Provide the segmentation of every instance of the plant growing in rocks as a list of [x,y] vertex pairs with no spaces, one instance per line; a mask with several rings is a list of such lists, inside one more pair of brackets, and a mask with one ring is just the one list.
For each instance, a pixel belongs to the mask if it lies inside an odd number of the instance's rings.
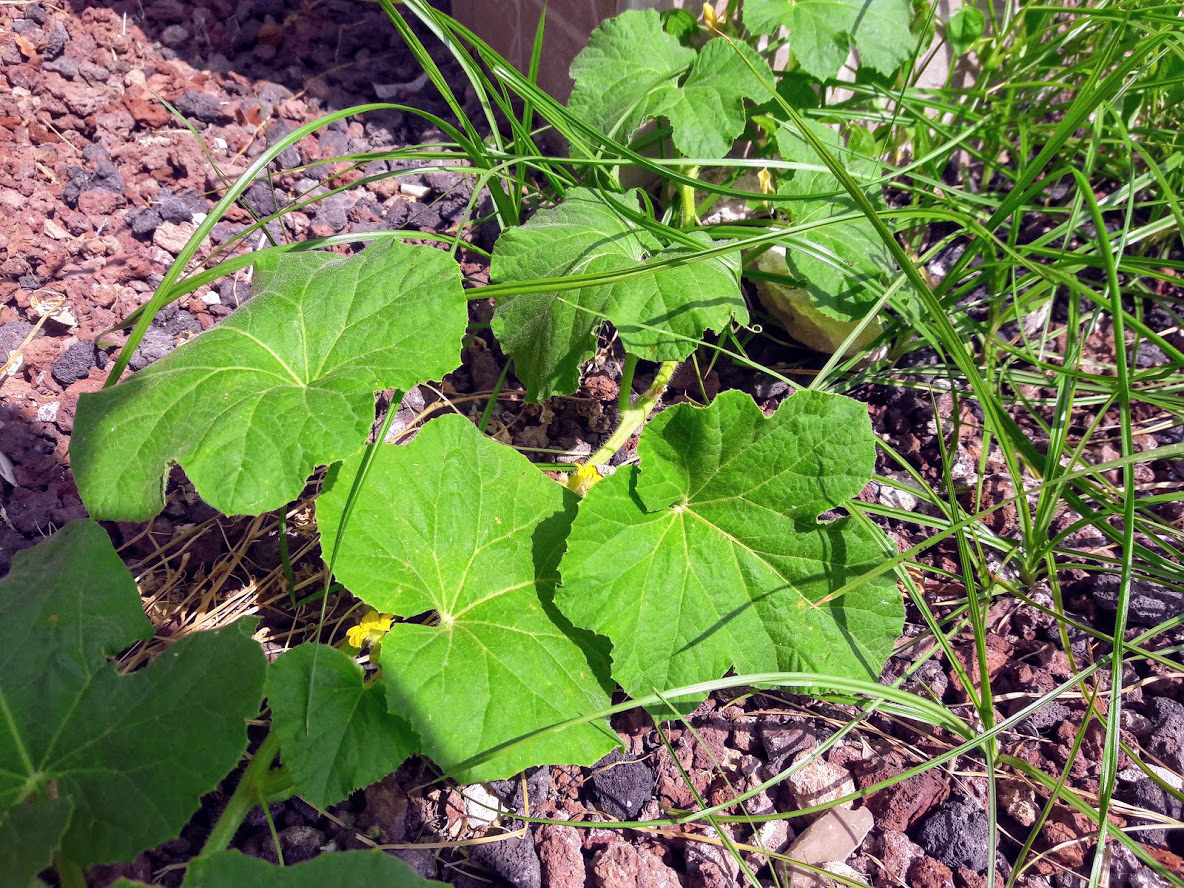
[[[748,360],[738,339],[754,326],[750,284],[797,327],[800,340],[831,352],[822,380],[853,346],[894,345],[891,319],[927,317],[936,343],[960,343],[937,292],[883,220],[884,136],[822,106],[822,87],[856,49],[867,79],[889,78],[916,55],[910,4],[889,0],[864,16],[855,2],[750,0],[702,27],[684,14],[631,11],[601,25],[571,69],[575,87],[566,106],[548,97],[461,26],[423,2],[382,3],[454,113],[452,119],[385,102],[340,111],[282,136],[224,193],[140,312],[105,389],[79,399],[70,458],[91,521],[74,523],[17,559],[0,592],[0,883],[26,884],[52,864],[64,886],[84,885],[84,868],[133,856],[178,834],[201,800],[248,753],[247,723],[266,701],[267,726],[184,885],[324,883],[324,879],[428,884],[400,862],[377,851],[332,854],[282,870],[226,849],[253,807],[297,795],[323,809],[382,779],[412,755],[428,758],[444,776],[469,783],[506,779],[538,764],[594,764],[621,745],[608,716],[642,706],[658,723],[682,718],[719,687],[783,687],[872,703],[893,715],[944,727],[972,748],[992,741],[922,696],[876,684],[905,621],[895,544],[853,504],[875,471],[876,443],[864,405],[819,386],[794,390],[770,411],[736,389],[658,409],[676,373],[705,359]],[[310,496],[325,569],[321,600],[352,595],[367,611],[344,639],[318,635],[267,661],[248,622],[182,639],[144,670],[120,676],[106,658],[153,635],[132,580],[97,521],[150,521],[162,511],[171,467],[180,466],[201,500],[225,515],[263,515]],[[490,235],[488,283],[464,280],[459,232],[432,245],[398,230],[326,237],[249,252],[187,276],[187,266],[220,218],[291,144],[335,120],[385,110],[424,114],[452,142],[401,156],[474,175],[473,231]],[[453,372],[474,329],[469,304],[492,299],[491,331],[532,403],[571,395],[610,337],[621,351],[618,422],[601,446],[573,465],[541,467],[460,413],[427,420],[406,444],[387,443],[401,394]],[[249,266],[252,297],[224,322],[122,379],[155,314],[194,288]],[[469,119],[405,17],[407,11],[446,40],[477,91],[486,121]],[[569,155],[556,158],[535,142],[536,115],[568,142]],[[778,35],[788,33],[794,65],[773,70]],[[987,421],[1008,429],[997,399],[982,391]],[[990,694],[976,698],[981,723],[993,731]]]

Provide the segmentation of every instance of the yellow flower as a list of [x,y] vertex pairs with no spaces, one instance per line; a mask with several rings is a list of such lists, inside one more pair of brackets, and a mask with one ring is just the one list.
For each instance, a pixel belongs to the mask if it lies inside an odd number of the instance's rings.
[[767,168],[760,170],[757,174],[757,180],[761,194],[772,194],[774,190],[773,188],[771,175]]
[[710,29],[715,29],[719,20],[712,2],[704,2],[702,7],[703,11],[704,24]]
[[352,647],[360,649],[381,639],[391,628],[394,616],[387,614],[380,614],[372,608],[367,608],[358,625],[351,627],[347,632],[347,642]]
[[569,477],[567,484],[569,489],[581,496],[585,495],[593,485],[603,479],[603,477],[597,467],[593,465],[581,464]]

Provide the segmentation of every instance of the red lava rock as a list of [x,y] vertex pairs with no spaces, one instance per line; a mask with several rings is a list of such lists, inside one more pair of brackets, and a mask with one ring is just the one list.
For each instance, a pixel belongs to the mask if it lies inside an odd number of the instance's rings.
[[105,372],[97,368],[92,368],[88,376],[73,383],[64,391],[59,401],[59,407],[54,420],[56,426],[64,433],[70,433],[75,419],[78,399],[81,394],[89,392],[96,392],[102,389],[106,378]]
[[[605,888],[682,888],[677,875],[648,850],[617,841],[595,855],[591,867],[594,885]],[[581,882],[572,884],[585,884]]]
[[105,189],[91,189],[80,194],[78,206],[81,211],[90,216],[104,217],[109,216],[117,209],[125,204],[124,196]]
[[882,878],[877,879],[877,884],[896,886],[903,884],[913,861],[923,857],[925,852],[904,833],[896,830],[884,829],[879,837],[879,858],[883,868]]
[[1084,863],[1087,853],[1093,845],[1093,840],[1084,838],[1092,835],[1097,831],[1086,816],[1060,809],[1056,809],[1042,828],[1040,836],[1040,844],[1043,849],[1051,849],[1063,843],[1069,843],[1049,854],[1048,859],[1070,869],[1079,869]]
[[[959,867],[955,872],[956,883],[959,888],[987,888],[987,884],[986,875],[964,867]],[[1005,880],[999,872],[995,873],[995,884],[996,888],[1004,888],[1005,884]]]
[[727,743],[731,732],[729,722],[721,716],[713,713],[694,725],[700,741],[694,744],[693,767],[709,769],[722,767],[729,758]]
[[[883,829],[904,832],[935,808],[944,802],[949,795],[949,782],[938,769],[930,769],[894,785],[874,792],[865,798],[865,804],[875,815],[877,824]],[[898,757],[892,756],[886,759],[874,760],[857,767],[857,783],[861,789],[895,776],[906,769]]]
[[585,885],[586,877],[581,838],[578,830],[573,827],[555,824],[543,824],[538,830],[535,838],[540,861],[543,884],[555,888],[578,888]]
[[953,873],[948,866],[931,857],[923,857],[913,862],[909,869],[907,884],[913,888],[955,888]]
[[35,379],[40,372],[48,371],[64,350],[64,344],[62,340],[47,336],[39,336],[30,342],[24,349],[22,353],[26,372],[30,379]]

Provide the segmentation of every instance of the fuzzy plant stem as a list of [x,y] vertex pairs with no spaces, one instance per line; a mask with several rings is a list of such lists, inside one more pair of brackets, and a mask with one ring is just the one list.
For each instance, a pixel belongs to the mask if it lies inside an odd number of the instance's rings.
[[201,851],[201,857],[227,848],[247,815],[264,797],[264,788],[271,765],[279,751],[279,741],[274,732],[269,732],[246,767],[241,778]]
[[625,446],[634,433],[638,431],[655,408],[670,382],[673,375],[680,361],[668,361],[661,364],[653,381],[648,390],[633,403],[621,411],[619,425],[606,442],[585,461],[584,465],[588,467],[598,467],[605,464],[621,449]]

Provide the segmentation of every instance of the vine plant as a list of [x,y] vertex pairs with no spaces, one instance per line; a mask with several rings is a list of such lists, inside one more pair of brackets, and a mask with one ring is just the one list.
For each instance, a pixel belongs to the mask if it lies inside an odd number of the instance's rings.
[[[857,28],[846,13],[859,4],[749,0],[741,18],[703,30],[686,15],[631,12],[603,24],[571,69],[576,86],[567,108],[545,96],[464,28],[420,2],[406,4],[470,66],[482,63],[500,77],[504,93],[481,91],[482,101],[511,120],[512,143],[441,123],[495,195],[502,232],[491,253],[491,286],[466,291],[453,254],[386,234],[349,258],[320,248],[344,238],[267,249],[182,280],[180,275],[216,218],[287,143],[276,144],[226,195],[135,323],[127,355],[160,306],[229,270],[254,265],[254,297],[224,322],[144,370],[80,400],[70,453],[80,492],[95,520],[148,521],[162,509],[169,466],[180,465],[204,501],[227,515],[259,515],[297,499],[318,467],[329,466],[315,510],[327,572],[373,611],[344,644],[301,643],[268,664],[247,622],[180,640],[147,669],[121,677],[105,658],[152,634],[131,578],[96,522],[78,522],[17,559],[0,595],[0,884],[26,884],[52,861],[64,885],[81,885],[83,867],[125,859],[173,836],[246,751],[245,724],[266,698],[271,723],[185,885],[322,883],[332,873],[410,885],[423,881],[381,853],[337,854],[282,871],[224,850],[252,805],[298,793],[317,807],[335,804],[418,753],[466,783],[508,777],[539,763],[592,764],[620,743],[606,720],[615,686],[665,719],[694,708],[707,684],[731,671],[793,686],[875,690],[874,681],[902,626],[903,608],[888,566],[889,542],[867,521],[819,517],[847,503],[872,476],[874,452],[870,423],[858,402],[820,391],[798,390],[768,417],[740,391],[653,413],[676,366],[701,347],[718,349],[750,316],[741,283],[759,253],[776,243],[788,257],[780,283],[807,291],[819,316],[859,326],[882,301],[891,248],[864,209],[879,198],[872,134],[803,120],[813,78],[832,77],[853,43],[882,76],[909,60],[907,0],[877,2],[877,18]],[[563,485],[459,415],[431,420],[406,446],[383,445],[393,409],[371,445],[377,391],[407,389],[455,370],[468,324],[467,299],[494,297],[493,331],[534,401],[574,392],[607,321],[627,352],[620,427]],[[545,166],[529,132],[530,113],[514,118],[511,92],[571,136],[572,158]],[[755,39],[786,28],[799,65],[774,75]],[[518,195],[530,169],[543,169],[551,200],[520,225]],[[700,224],[713,202],[730,199],[766,210],[741,224]],[[621,171],[630,165],[664,175],[666,190],[623,188]],[[651,386],[630,402],[631,379],[640,361],[657,363]],[[637,460],[606,476],[601,471],[638,431]],[[645,141],[674,150],[668,164],[641,153]],[[743,135],[751,146],[746,160],[724,159]],[[760,190],[738,188],[741,174],[760,170]],[[399,9],[385,3],[397,27],[412,35]],[[416,42],[436,86],[440,72]],[[368,644],[370,672],[354,658]],[[819,15],[825,30],[797,20]]]

